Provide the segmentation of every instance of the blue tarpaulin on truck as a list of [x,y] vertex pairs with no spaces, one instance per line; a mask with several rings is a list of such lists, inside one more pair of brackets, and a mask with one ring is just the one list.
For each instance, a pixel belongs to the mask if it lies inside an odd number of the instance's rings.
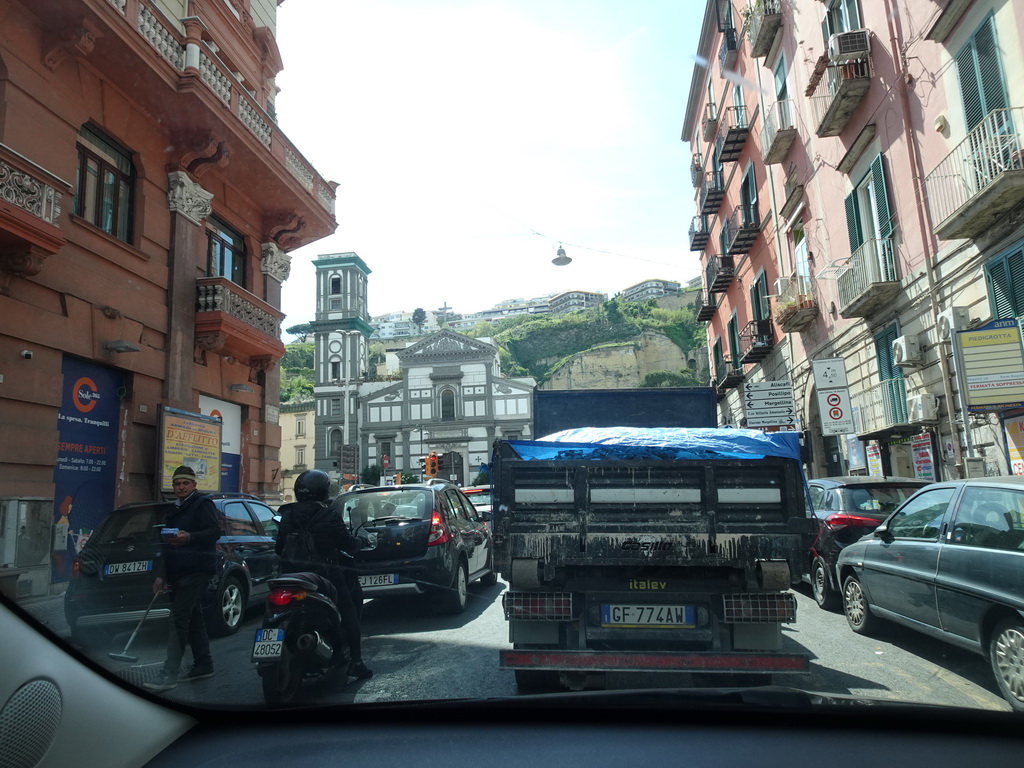
[[760,459],[770,455],[800,461],[799,433],[791,432],[768,433],[745,429],[645,428],[623,427],[592,428],[588,427],[561,431],[532,441],[511,441],[507,442],[523,460],[666,460],[735,458],[740,459]]

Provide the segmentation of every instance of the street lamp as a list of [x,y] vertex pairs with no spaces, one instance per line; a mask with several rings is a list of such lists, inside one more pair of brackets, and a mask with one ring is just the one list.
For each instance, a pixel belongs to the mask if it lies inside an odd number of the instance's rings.
[[556,266],[564,266],[569,264],[573,260],[567,256],[566,252],[560,243],[556,253],[556,257],[552,260],[552,264]]

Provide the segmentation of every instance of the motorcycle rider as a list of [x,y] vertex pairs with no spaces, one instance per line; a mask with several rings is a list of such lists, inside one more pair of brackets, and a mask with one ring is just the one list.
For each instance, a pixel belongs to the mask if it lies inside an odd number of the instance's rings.
[[337,592],[336,604],[342,619],[350,650],[352,662],[348,674],[359,679],[369,679],[373,674],[362,661],[359,617],[345,573],[340,564],[339,549],[354,556],[362,546],[358,538],[353,536],[340,513],[326,506],[330,493],[330,477],[321,470],[311,469],[303,472],[295,479],[294,490],[297,501],[281,506],[278,511],[281,517],[275,548],[279,557],[283,554],[288,535],[294,532],[309,529],[316,541],[318,561],[310,562],[291,562],[282,558],[282,572],[311,571],[329,580]]

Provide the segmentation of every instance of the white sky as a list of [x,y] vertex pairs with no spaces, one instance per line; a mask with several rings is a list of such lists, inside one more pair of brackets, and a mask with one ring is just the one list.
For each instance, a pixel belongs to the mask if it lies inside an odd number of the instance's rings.
[[[278,41],[284,62],[276,105],[281,128],[327,180],[337,181],[337,233],[292,253],[292,273],[283,290],[284,328],[315,318],[314,258],[321,254],[354,251],[369,265],[369,310],[372,315],[447,305],[466,315],[502,301],[582,288],[612,294],[649,277],[685,281],[699,274],[699,261],[687,248],[694,193],[690,183],[688,146],[679,140],[704,3],[689,0],[287,0],[278,9]],[[563,268],[549,264],[561,240],[573,263]]]

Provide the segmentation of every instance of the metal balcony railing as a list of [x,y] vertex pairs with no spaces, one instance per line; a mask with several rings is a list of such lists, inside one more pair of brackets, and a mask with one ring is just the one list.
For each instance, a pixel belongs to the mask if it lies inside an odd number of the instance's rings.
[[883,432],[893,427],[907,425],[909,421],[905,379],[901,377],[884,380],[878,384],[851,395],[851,404],[854,414],[854,428],[857,435],[869,435]]
[[691,182],[694,187],[699,187],[703,177],[703,160],[700,153],[693,153],[691,161]]
[[711,141],[717,132],[718,122],[718,112],[717,107],[712,101],[705,104],[702,122],[702,134],[705,141]]
[[689,239],[691,251],[699,251],[704,249],[709,239],[710,233],[709,217],[704,215],[693,216],[689,231]]
[[892,239],[873,239],[865,242],[837,272],[836,276],[841,316],[846,318],[869,316],[896,297],[900,289],[900,282],[896,271],[894,245]]
[[731,26],[722,30],[722,41],[719,52],[720,75],[724,77],[726,73],[731,71],[735,64],[738,55],[739,37],[735,28]]
[[730,358],[725,358],[715,364],[715,385],[721,393],[736,387],[743,381],[744,375],[743,369],[741,365],[734,364]]
[[717,309],[717,301],[714,293],[701,291],[699,294],[694,306],[695,310],[696,318],[698,322],[709,322],[713,317]]
[[819,307],[810,278],[806,276],[794,274],[793,276],[779,280],[780,289],[776,297],[775,322],[783,332],[790,333],[803,330],[813,324],[815,318],[819,313]]
[[772,104],[765,113],[764,126],[762,130],[762,153],[765,164],[772,164],[782,162],[796,138],[796,130],[793,118],[794,111],[792,100],[784,99]]
[[974,237],[983,232],[1024,200],[1024,107],[992,110],[925,178],[925,187],[929,209],[937,236],[943,239]]
[[781,6],[780,0],[753,0],[747,19],[747,32],[751,45],[751,57],[758,58],[766,56],[769,52],[774,41],[776,34],[782,23]]
[[744,364],[752,364],[760,362],[768,356],[774,347],[773,325],[771,319],[765,318],[749,322],[739,334],[741,355],[740,362]]
[[735,268],[734,259],[727,255],[714,255],[709,257],[705,272],[705,285],[710,293],[725,293],[735,276]]
[[826,65],[821,73],[814,72],[807,92],[816,129],[816,135],[820,137],[838,136],[843,130],[853,112],[860,103],[870,87],[873,75],[873,69],[870,54],[854,60]]
[[722,110],[716,144],[716,154],[721,162],[733,162],[738,160],[749,133],[749,126],[746,105],[733,105]]
[[735,207],[731,215],[722,223],[722,237],[724,248],[729,255],[740,255],[748,253],[760,231],[760,221],[759,214],[756,204],[742,204]]
[[718,210],[725,193],[724,173],[720,170],[706,172],[699,194],[699,207],[701,214],[715,214]]

